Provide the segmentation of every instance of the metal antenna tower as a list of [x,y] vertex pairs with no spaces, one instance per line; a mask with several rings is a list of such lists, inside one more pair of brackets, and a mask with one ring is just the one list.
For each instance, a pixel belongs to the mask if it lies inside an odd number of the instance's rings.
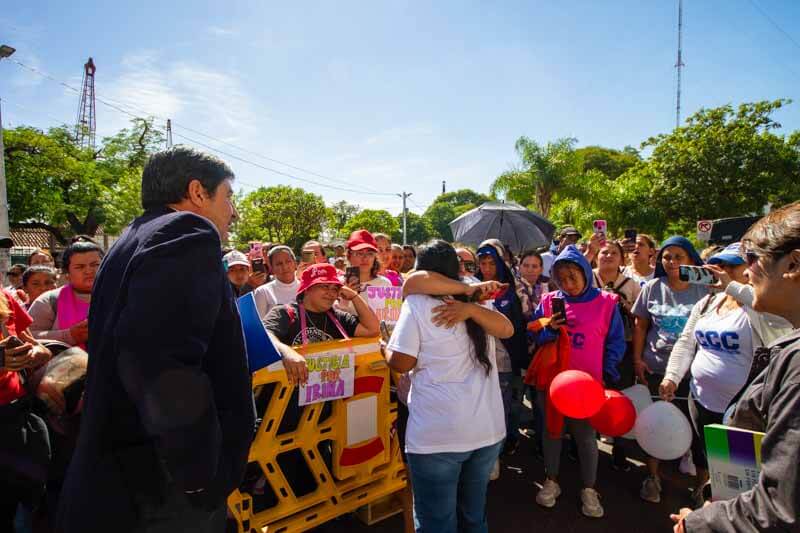
[[171,123],[171,119],[167,119],[166,126],[166,147],[167,149],[172,148],[173,144],[172,129]]
[[78,111],[76,127],[76,140],[79,147],[84,148],[88,147],[95,148],[96,125],[95,105],[95,76],[96,68],[91,57],[84,66],[84,70],[80,102]]
[[678,0],[678,39],[677,60],[675,66],[677,70],[677,80],[676,103],[676,128],[680,127],[681,117],[681,79],[682,69],[685,65],[682,60],[682,6],[683,0]]

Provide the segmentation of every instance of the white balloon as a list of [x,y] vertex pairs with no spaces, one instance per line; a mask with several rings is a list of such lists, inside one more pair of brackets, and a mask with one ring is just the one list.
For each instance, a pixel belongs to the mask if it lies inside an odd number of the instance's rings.
[[689,450],[692,440],[692,430],[689,422],[684,414],[673,404],[665,401],[657,401],[645,409],[638,415],[634,428],[635,437],[642,449],[651,456],[663,460],[673,460],[681,457]]
[[[653,403],[648,387],[642,384],[636,384],[619,392],[630,398],[636,410],[637,418],[641,412]],[[632,430],[621,437],[631,439],[635,439],[635,433],[633,428]]]

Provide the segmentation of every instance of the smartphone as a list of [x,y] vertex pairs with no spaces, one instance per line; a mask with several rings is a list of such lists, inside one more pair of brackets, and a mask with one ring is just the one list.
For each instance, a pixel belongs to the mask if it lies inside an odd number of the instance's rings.
[[263,258],[263,244],[257,241],[249,242],[250,246],[250,257],[251,261],[257,258]]
[[0,351],[0,367],[5,367],[5,355],[6,351],[14,349],[26,344],[13,334],[5,339],[2,343],[2,348]]
[[266,269],[263,258],[259,259],[253,259],[251,260],[251,264],[253,272],[260,273],[266,273]]
[[717,280],[713,273],[706,269],[700,266],[693,266],[681,265],[679,268],[679,279],[691,284],[706,285],[711,285],[717,282]]
[[593,227],[594,233],[600,236],[600,246],[605,245],[606,241],[607,227],[607,222],[604,220],[595,220],[593,223]]
[[311,264],[315,263],[315,254],[314,250],[302,250],[301,255],[301,262]]
[[624,238],[626,241],[635,242],[637,237],[637,230],[635,229],[626,229],[624,232]]
[[390,334],[389,329],[386,322],[383,320],[381,320],[379,325],[380,327],[380,332],[382,339],[386,342],[388,342],[390,338]]
[[566,313],[565,302],[563,298],[552,298],[551,302],[552,316],[555,316],[556,314],[560,314],[562,318],[566,318]]
[[345,284],[349,286],[354,287],[358,290],[360,283],[360,267],[347,267],[345,275]]

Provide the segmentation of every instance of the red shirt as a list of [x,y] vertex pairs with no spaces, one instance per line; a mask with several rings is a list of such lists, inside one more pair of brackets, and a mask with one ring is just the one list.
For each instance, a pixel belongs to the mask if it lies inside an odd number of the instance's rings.
[[[18,335],[18,333],[28,329],[33,321],[31,317],[27,312],[8,291],[2,290],[0,297],[5,297],[6,301],[11,313],[6,323],[6,329],[10,335]],[[8,372],[0,371],[0,405],[5,405],[19,398],[24,397],[26,393],[18,372]]]

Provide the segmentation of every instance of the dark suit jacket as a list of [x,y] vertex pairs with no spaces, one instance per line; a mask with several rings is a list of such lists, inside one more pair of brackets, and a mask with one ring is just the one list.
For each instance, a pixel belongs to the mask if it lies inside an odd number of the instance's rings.
[[209,502],[220,506],[241,480],[254,430],[255,419],[250,379],[240,321],[226,273],[223,268],[219,233],[209,220],[188,212],[176,212],[166,208],[147,212],[128,227],[103,262],[95,282],[89,317],[89,362],[82,425],[78,443],[61,495],[57,531],[127,531],[136,526],[141,501],[157,501],[171,484],[179,490],[204,489]]

